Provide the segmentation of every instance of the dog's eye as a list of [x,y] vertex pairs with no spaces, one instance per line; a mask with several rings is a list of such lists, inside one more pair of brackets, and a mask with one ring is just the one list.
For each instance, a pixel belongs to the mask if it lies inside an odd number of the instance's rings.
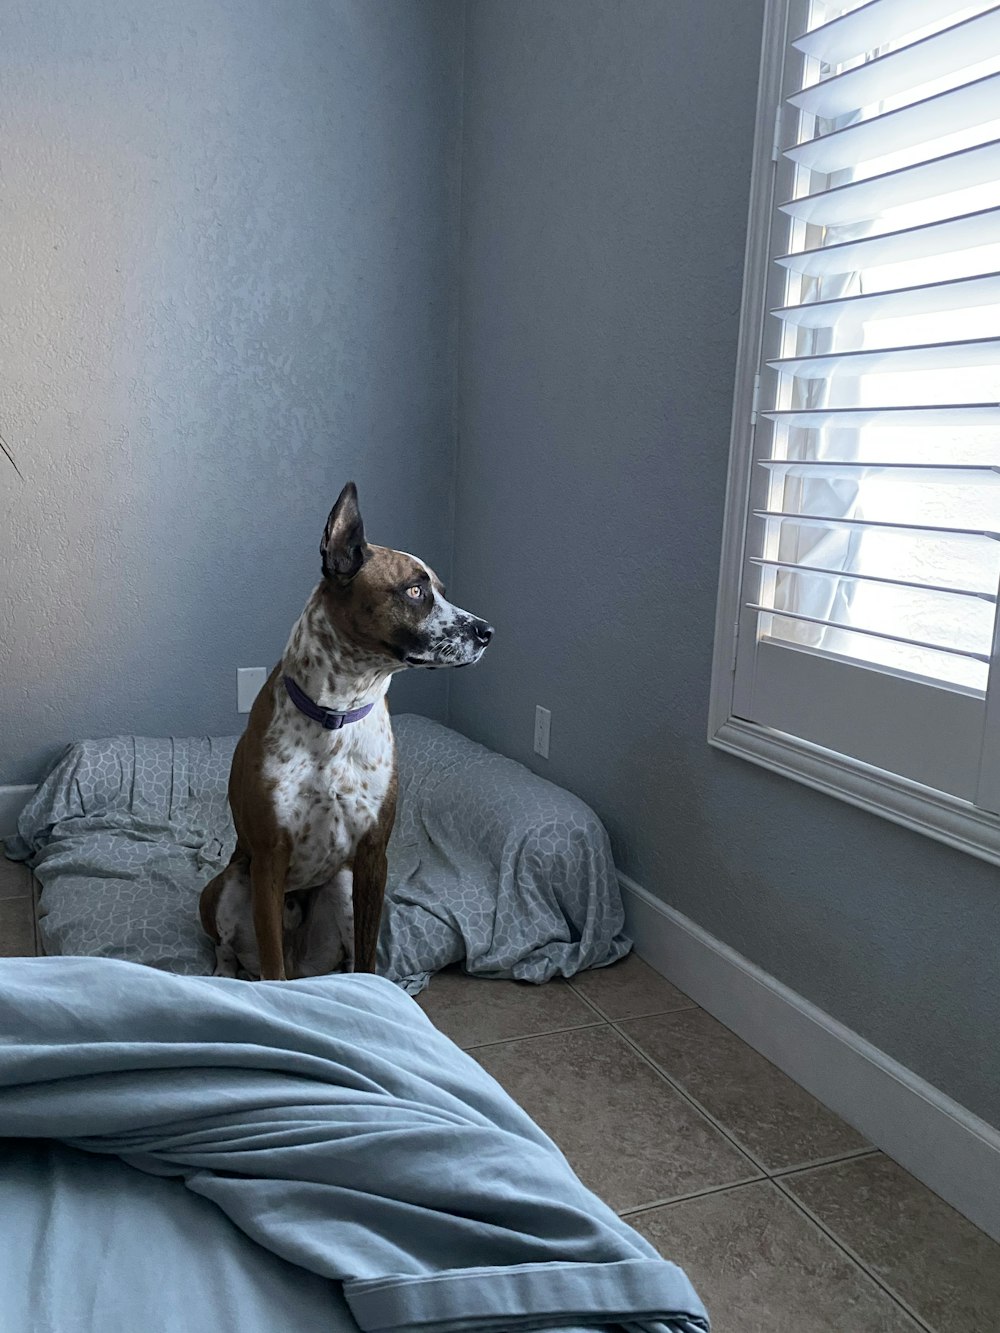
[[406,591],[407,597],[413,600],[419,600],[423,598],[424,594],[424,589],[419,585],[411,585]]

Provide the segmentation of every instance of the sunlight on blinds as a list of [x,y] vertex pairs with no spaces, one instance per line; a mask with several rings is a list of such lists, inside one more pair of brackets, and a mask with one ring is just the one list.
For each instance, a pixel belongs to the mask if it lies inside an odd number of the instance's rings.
[[774,400],[763,413],[775,423],[761,464],[770,473],[761,544],[750,560],[762,570],[760,635],[980,692],[986,689],[1000,565],[1000,5],[874,0],[866,5],[812,5],[809,31],[798,44],[805,50],[802,92],[789,99],[798,130],[785,155],[795,164],[795,193],[779,207],[788,216],[785,299],[775,314],[783,326]]

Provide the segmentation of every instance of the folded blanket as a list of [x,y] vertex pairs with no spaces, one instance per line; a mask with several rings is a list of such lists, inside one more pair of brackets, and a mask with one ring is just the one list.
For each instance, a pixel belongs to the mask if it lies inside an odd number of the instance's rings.
[[708,1318],[689,1281],[579,1182],[560,1152],[481,1067],[439,1032],[400,988],[377,976],[343,975],[296,982],[255,984],[216,978],[180,977],[116,960],[63,958],[0,960],[0,1136],[57,1139],[94,1153],[112,1154],[152,1174],[181,1177],[190,1190],[216,1203],[242,1231],[270,1251],[313,1273],[337,1279],[362,1330],[448,1333],[616,1327],[659,1333],[705,1333]]

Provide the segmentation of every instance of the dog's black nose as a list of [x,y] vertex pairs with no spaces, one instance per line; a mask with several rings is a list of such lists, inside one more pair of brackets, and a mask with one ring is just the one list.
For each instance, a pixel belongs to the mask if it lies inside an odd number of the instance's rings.
[[473,620],[472,627],[473,633],[478,642],[485,646],[491,641],[494,633],[493,627],[483,620]]

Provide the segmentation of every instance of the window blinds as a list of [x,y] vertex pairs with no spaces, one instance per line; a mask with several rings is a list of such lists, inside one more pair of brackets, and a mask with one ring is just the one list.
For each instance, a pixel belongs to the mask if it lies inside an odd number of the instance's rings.
[[[1000,6],[931,0],[873,0],[863,5],[792,4],[783,98],[776,127],[768,305],[754,414],[754,449],[735,690],[737,713],[974,800],[978,786],[1000,575]],[[889,734],[929,712],[941,720],[942,762]]]

